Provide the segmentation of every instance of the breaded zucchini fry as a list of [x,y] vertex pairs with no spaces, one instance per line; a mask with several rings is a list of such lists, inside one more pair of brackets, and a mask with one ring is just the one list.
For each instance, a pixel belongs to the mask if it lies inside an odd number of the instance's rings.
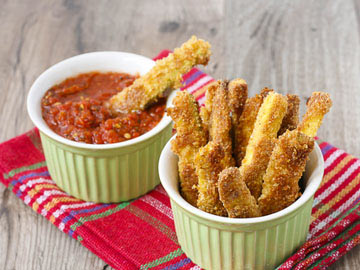
[[244,109],[248,94],[248,87],[246,81],[242,79],[238,78],[233,80],[229,82],[228,87],[228,99],[231,115],[232,124],[234,127],[238,125],[239,121],[239,119]]
[[201,148],[195,159],[196,172],[198,173],[199,184],[198,188],[199,194],[197,205],[202,210],[210,213],[222,216],[226,216],[227,212],[220,201],[217,187],[218,177],[219,173],[224,169],[234,165],[234,161],[232,155],[232,144],[230,134],[231,125],[230,110],[227,102],[226,87],[226,82],[217,81],[216,90],[213,99],[213,103],[210,118],[210,130],[209,130],[211,141],[206,146]]
[[279,211],[293,203],[300,195],[298,183],[305,169],[306,162],[310,153],[314,147],[314,138],[324,116],[330,109],[332,102],[328,94],[321,92],[314,92],[307,103],[307,110],[303,119],[297,129],[291,131],[287,131],[279,137],[272,153],[264,179],[262,194],[258,201],[262,214],[265,215]]
[[133,84],[111,98],[109,102],[109,108],[115,112],[127,112],[135,110],[143,110],[146,106],[146,105],[155,100],[164,90],[178,88],[181,86],[182,75],[190,70],[194,66],[199,64],[206,65],[209,60],[211,52],[209,43],[193,36],[179,48],[177,48],[165,58],[157,61],[155,66],[146,74],[135,80]]
[[315,137],[318,130],[322,122],[324,116],[330,109],[332,105],[332,102],[328,93],[322,92],[313,92],[310,98],[307,103],[307,110],[301,122],[298,127],[299,131],[311,137]]
[[299,181],[305,168],[309,153],[314,149],[314,139],[300,132],[297,130],[287,131],[282,135],[278,139],[270,158],[269,164],[265,174],[264,179],[262,194],[258,200],[262,215],[267,215],[281,210],[293,203],[300,195]]
[[281,127],[278,133],[278,137],[279,136],[286,132],[286,130],[292,130],[296,129],[299,123],[299,110],[300,100],[298,96],[292,94],[288,94],[286,95],[288,104],[287,112],[282,122]]
[[227,99],[227,82],[222,81],[218,81],[218,86],[216,89],[215,94],[213,98],[213,103],[211,112],[210,117],[210,131],[209,129],[210,140],[214,140],[212,141],[223,144],[224,148],[229,150],[229,154],[231,155],[232,142],[230,137],[231,123],[230,110],[229,105]]
[[201,106],[203,107],[200,107],[200,111],[199,114],[202,121],[203,128],[207,138],[209,137],[209,129],[210,117],[210,113],[206,107],[205,106]]
[[168,115],[173,119],[177,133],[176,137],[172,142],[172,151],[179,156],[179,164],[178,162],[181,192],[186,201],[195,206],[197,201],[198,193],[196,189],[198,182],[198,178],[195,170],[194,159],[199,149],[207,143],[206,137],[202,126],[198,111],[198,105],[193,96],[186,91],[182,91],[177,93],[176,97],[173,100],[174,107],[168,108],[167,111]]
[[228,99],[231,115],[232,128],[231,129],[231,134],[233,145],[233,152],[235,159],[237,155],[236,149],[240,148],[242,146],[238,146],[237,135],[236,133],[239,132],[238,126],[239,126],[240,117],[244,109],[248,94],[248,90],[246,81],[242,79],[238,78],[231,81],[228,85]]
[[218,177],[221,171],[229,166],[232,162],[226,154],[224,148],[221,144],[210,141],[207,145],[201,148],[195,159],[196,170],[198,177],[199,182],[198,189],[199,194],[197,204],[198,208],[206,212],[217,215],[222,216],[227,216],[227,212],[224,207],[222,203],[219,199],[218,184]]
[[201,117],[204,129],[208,135],[209,132],[210,126],[210,117],[212,109],[213,100],[215,93],[216,90],[218,86],[218,82],[216,81],[215,81],[205,86],[206,90],[205,95],[205,101],[204,106],[200,108],[200,117]]
[[220,199],[228,213],[229,218],[246,218],[262,216],[260,210],[255,199],[251,194],[248,188],[241,177],[239,169],[234,167],[230,167],[222,171],[219,177],[219,182],[218,186],[219,190],[219,195]]
[[253,131],[246,149],[246,153],[241,165],[240,170],[241,176],[244,181],[250,190],[251,193],[257,200],[261,193],[263,179],[273,148],[275,140],[283,119],[287,111],[287,101],[285,97],[274,92],[268,94],[260,108],[259,112],[257,116]]
[[235,140],[234,151],[234,155],[236,159],[237,166],[241,166],[242,161],[245,155],[247,145],[253,130],[257,115],[263,101],[267,94],[273,90],[267,89],[269,88],[264,88],[260,94],[258,94],[251,98],[247,99],[242,113],[239,118],[238,125],[234,127]]

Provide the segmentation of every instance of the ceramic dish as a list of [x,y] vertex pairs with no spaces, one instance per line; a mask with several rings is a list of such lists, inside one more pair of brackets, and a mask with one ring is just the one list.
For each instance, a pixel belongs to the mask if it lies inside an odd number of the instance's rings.
[[178,182],[178,158],[171,150],[170,142],[168,142],[161,154],[159,164],[159,171],[161,183],[170,197],[177,237],[182,249],[193,262],[206,269],[273,269],[291,255],[299,246],[305,242],[309,227],[314,195],[322,180],[324,169],[323,158],[319,146],[315,143],[315,148],[310,155],[303,178],[305,185],[305,189],[301,197],[290,206],[274,214],[255,218],[230,218],[213,215],[202,211],[186,202],[179,193]]
[[[122,142],[110,144],[88,144],[72,141],[60,136],[49,128],[42,117],[41,110],[41,100],[45,92],[54,85],[59,83],[68,78],[79,74],[93,71],[106,72],[122,72],[134,75],[138,72],[141,76],[154,66],[154,61],[143,56],[121,52],[94,52],[80,55],[67,59],[49,68],[38,77],[31,87],[27,101],[27,107],[29,115],[35,126],[39,129],[43,148],[49,172],[52,178],[57,184],[61,188],[72,196],[88,201],[108,203],[130,200],[144,194],[154,188],[159,182],[157,166],[162,148],[171,136],[171,119],[165,114],[160,122],[150,131],[134,139]],[[175,93],[175,90],[167,99],[167,106],[171,105],[171,100]]]

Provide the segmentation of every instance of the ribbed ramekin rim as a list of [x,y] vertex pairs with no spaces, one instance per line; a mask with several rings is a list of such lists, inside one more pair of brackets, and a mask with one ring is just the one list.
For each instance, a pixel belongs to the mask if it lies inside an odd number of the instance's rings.
[[[32,101],[35,91],[37,91],[37,86],[41,80],[45,80],[49,73],[54,69],[61,65],[66,65],[69,61],[73,61],[85,57],[96,55],[100,56],[103,54],[119,54],[141,59],[141,58],[145,61],[150,61],[154,62],[153,60],[144,56],[127,52],[115,51],[98,51],[94,52],[91,52],[78,55],[65,59],[53,65],[40,74],[34,82],[31,87],[27,97],[27,110],[30,118],[36,127],[47,136],[58,142],[72,147],[93,150],[118,149],[134,145],[142,142],[154,137],[170,125],[172,121],[165,111],[164,115],[158,124],[152,129],[136,138],[121,142],[109,144],[90,144],[69,140],[59,135],[50,129],[43,120],[41,115],[36,114],[34,106],[36,105]],[[166,103],[166,107],[170,107],[172,99],[178,89],[170,94]],[[95,71],[101,71],[100,69]]]
[[318,178],[307,186],[304,192],[293,204],[282,210],[272,214],[260,217],[250,218],[233,218],[217,216],[203,211],[193,206],[183,199],[179,192],[173,189],[170,185],[164,174],[166,169],[164,165],[165,165],[166,154],[172,151],[170,146],[171,140],[177,135],[174,135],[165,146],[161,154],[159,161],[159,174],[161,183],[170,198],[180,207],[191,214],[205,221],[224,224],[245,225],[264,223],[277,220],[292,214],[293,213],[304,206],[314,195],[321,183],[324,171],[324,160],[320,148],[316,142],[315,144],[314,151],[318,157],[319,163],[318,168],[320,171]]

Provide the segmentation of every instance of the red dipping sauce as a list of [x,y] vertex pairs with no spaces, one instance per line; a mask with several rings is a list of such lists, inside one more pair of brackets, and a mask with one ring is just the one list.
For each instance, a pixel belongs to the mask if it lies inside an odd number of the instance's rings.
[[124,114],[113,115],[110,110],[108,110],[104,103],[112,96],[123,90],[126,87],[132,84],[136,77],[125,73],[108,73],[90,72],[67,79],[59,84],[54,86],[47,91],[42,99],[41,105],[43,118],[51,129],[58,134],[68,139],[79,142],[83,142],[93,144],[103,144],[120,142],[135,138],[149,131],[156,126],[163,116],[165,111],[166,99],[162,98],[145,110]]

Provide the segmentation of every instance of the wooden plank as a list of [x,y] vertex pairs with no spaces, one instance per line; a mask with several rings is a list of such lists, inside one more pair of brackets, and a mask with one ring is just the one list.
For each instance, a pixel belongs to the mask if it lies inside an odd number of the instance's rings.
[[35,213],[31,208],[27,206],[12,193],[1,185],[0,191],[0,266],[4,269],[88,269],[103,269],[106,264],[96,256],[90,252],[78,242],[65,234],[59,230],[43,217]]
[[248,82],[251,93],[258,92],[263,86],[268,86],[282,93],[290,92],[299,94],[303,104],[310,95],[314,91],[324,90],[330,93],[334,103],[332,110],[326,117],[324,123],[319,132],[320,137],[355,155],[360,156],[360,146],[357,137],[360,126],[358,106],[360,99],[358,87],[359,83],[360,59],[358,19],[352,2],[340,3],[336,2],[330,3],[323,1],[294,1],[270,1],[262,2],[244,1],[241,6],[234,1],[226,8],[226,16],[230,18],[226,22],[226,73],[227,77],[243,76]]

